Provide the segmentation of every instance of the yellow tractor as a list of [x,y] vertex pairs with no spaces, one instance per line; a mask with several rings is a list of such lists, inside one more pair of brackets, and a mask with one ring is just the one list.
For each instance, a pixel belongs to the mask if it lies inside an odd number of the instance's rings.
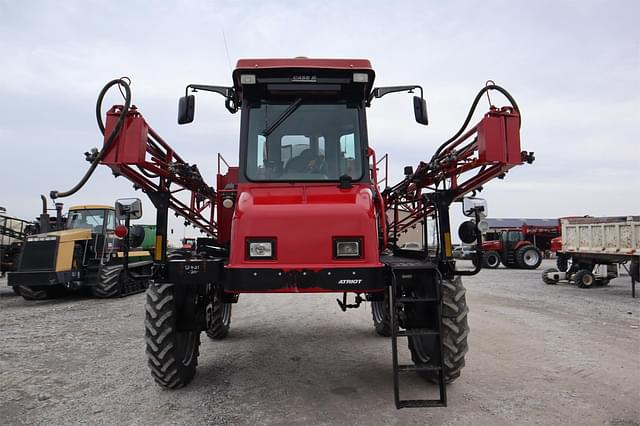
[[[145,239],[145,229],[139,226],[129,227],[129,219],[141,217],[141,206],[139,200],[127,200],[123,203],[119,200],[114,207],[106,205],[85,205],[70,207],[63,229],[28,236],[24,241],[16,270],[8,274],[8,284],[26,299],[37,300],[55,297],[72,290],[87,288],[93,296],[103,298],[119,296],[144,291],[151,276],[152,256],[148,250],[137,249]],[[121,224],[126,221],[126,226]]]

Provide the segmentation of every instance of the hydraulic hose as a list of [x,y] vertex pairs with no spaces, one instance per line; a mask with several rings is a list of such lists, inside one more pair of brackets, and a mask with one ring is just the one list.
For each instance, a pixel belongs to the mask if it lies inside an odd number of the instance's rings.
[[114,142],[120,131],[131,104],[131,92],[129,83],[123,78],[112,80],[105,85],[99,94],[96,105],[96,115],[98,126],[103,136],[105,129],[102,117],[102,103],[105,96],[109,89],[115,85],[119,85],[121,89],[124,89],[124,97],[125,103],[114,128],[110,134],[102,148],[92,161],[90,166],[84,175],[77,184],[67,191],[62,191],[52,190],[49,196],[53,199],[67,197],[74,194],[84,186],[93,173],[100,162]]
[[[470,121],[483,94],[491,90],[495,90],[503,94],[511,104],[516,111],[520,114],[519,108],[515,100],[507,90],[495,84],[491,84],[482,88],[475,97],[467,116],[462,126],[457,133],[438,147],[431,159],[431,164],[435,159],[446,146],[457,139],[466,129]],[[520,119],[519,123],[521,123],[521,115]]]

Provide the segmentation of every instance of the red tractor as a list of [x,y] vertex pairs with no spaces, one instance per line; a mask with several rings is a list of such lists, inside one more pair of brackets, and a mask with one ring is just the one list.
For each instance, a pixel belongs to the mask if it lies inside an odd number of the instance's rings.
[[[405,169],[405,178],[396,185],[379,191],[376,154],[369,144],[365,112],[374,100],[394,92],[420,92],[412,98],[416,122],[427,125],[427,112],[421,86],[414,85],[373,88],[375,73],[367,59],[240,59],[233,74],[232,87],[189,84],[179,103],[178,123],[185,124],[194,120],[195,98],[189,91],[206,91],[221,94],[230,113],[240,112],[239,167],[230,167],[219,157],[216,190],[205,183],[197,167],[185,162],[146,122],[132,104],[128,80],[116,79],[106,85],[98,99],[98,112],[106,90],[119,85],[125,96],[124,105],[116,105],[107,112],[106,127],[99,118],[105,144],[92,160],[92,167],[102,163],[146,193],[157,208],[156,248],[166,247],[167,213],[170,209],[209,236],[212,242],[187,259],[167,258],[165,249],[155,250],[155,280],[148,290],[145,321],[148,363],[153,377],[160,386],[173,389],[187,385],[195,375],[202,330],[212,339],[223,339],[229,331],[231,308],[241,293],[340,293],[339,306],[343,311],[371,301],[375,328],[380,335],[391,336],[395,402],[397,407],[446,406],[446,383],[459,377],[467,350],[467,308],[460,276],[475,274],[481,269],[458,270],[452,255],[449,207],[490,180],[523,163],[533,161],[533,153],[520,152],[518,108],[511,95],[499,86],[488,85],[478,93],[463,127],[453,137],[441,145],[430,160]],[[435,400],[400,400],[398,375],[414,371],[439,384],[440,398]],[[490,109],[476,126],[467,127],[480,98],[491,89],[503,93],[512,105]],[[482,240],[477,224],[483,216],[484,203],[465,198],[465,214],[474,218],[461,226],[460,234],[469,242]],[[399,234],[419,223],[424,223],[423,250],[401,250],[396,244]],[[398,360],[397,339],[407,337],[413,363],[402,365]],[[189,202],[177,198],[176,193],[189,194]],[[53,197],[67,195],[78,187],[64,193],[52,192]],[[356,296],[354,304],[346,301],[349,294]]]
[[560,235],[560,227],[559,223],[553,226],[533,226],[523,225],[519,229],[507,230],[503,230],[493,234],[497,234],[497,239],[488,240],[483,242],[482,247],[482,266],[491,269],[497,268],[501,263],[508,268],[536,269],[540,266],[543,256],[543,250],[547,250],[551,248],[551,243],[552,239]]

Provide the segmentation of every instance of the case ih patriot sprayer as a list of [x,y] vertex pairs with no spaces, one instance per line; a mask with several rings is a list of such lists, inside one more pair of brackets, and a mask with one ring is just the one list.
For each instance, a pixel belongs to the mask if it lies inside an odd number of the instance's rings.
[[[219,156],[216,190],[205,183],[197,167],[184,161],[147,123],[132,104],[129,83],[125,78],[109,82],[98,97],[97,118],[105,137],[103,148],[90,156],[91,167],[79,184],[67,193],[52,192],[53,199],[79,190],[99,163],[110,167],[116,176],[123,176],[148,195],[157,209],[157,222],[154,279],[147,292],[145,325],[148,361],[153,378],[163,387],[178,388],[190,383],[196,371],[201,331],[216,340],[228,334],[232,303],[237,303],[239,293],[336,292],[344,295],[338,302],[343,311],[370,300],[377,333],[391,337],[395,402],[397,407],[446,406],[446,383],[460,376],[467,350],[467,307],[460,275],[473,275],[481,269],[458,270],[452,256],[449,208],[453,202],[463,201],[465,214],[474,218],[462,224],[459,233],[463,241],[481,243],[478,227],[487,208],[482,200],[463,197],[517,165],[533,161],[533,154],[520,151],[518,107],[512,97],[501,87],[489,84],[478,93],[461,130],[438,148],[430,160],[405,169],[405,178],[395,186],[379,189],[376,156],[367,139],[366,110],[374,100],[393,92],[420,92],[412,99],[416,122],[427,125],[426,105],[419,85],[373,88],[374,73],[368,60],[334,60],[299,58],[239,60],[230,87],[189,84],[179,103],[179,124],[193,121],[196,100],[189,90],[216,92],[224,97],[227,110],[241,113],[239,164],[221,173]],[[166,256],[168,208],[215,240],[192,256]],[[439,400],[399,400],[399,374],[414,371],[439,384]],[[512,105],[501,108],[492,107],[477,125],[467,128],[481,96],[491,90],[502,92]],[[399,234],[420,222],[424,223],[423,250],[399,250],[395,243]],[[124,93],[124,105],[113,106],[107,113],[106,126],[102,124],[101,104],[105,93],[115,85]],[[398,364],[397,339],[407,337],[413,365]],[[189,195],[189,201],[177,199],[176,192]],[[355,303],[347,304],[347,293],[355,294]]]

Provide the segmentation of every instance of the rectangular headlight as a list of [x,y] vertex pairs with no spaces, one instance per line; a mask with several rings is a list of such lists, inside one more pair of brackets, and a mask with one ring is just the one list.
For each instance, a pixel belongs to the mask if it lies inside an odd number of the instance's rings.
[[241,74],[240,79],[241,84],[256,84],[256,75],[254,74]]
[[362,238],[341,238],[339,239],[334,239],[334,258],[345,258],[347,259],[360,258],[362,257]]
[[360,83],[367,83],[369,79],[369,77],[367,73],[354,73],[353,76],[353,82]]
[[275,259],[275,245],[273,239],[265,239],[259,240],[247,240],[247,249],[246,254],[248,259]]

